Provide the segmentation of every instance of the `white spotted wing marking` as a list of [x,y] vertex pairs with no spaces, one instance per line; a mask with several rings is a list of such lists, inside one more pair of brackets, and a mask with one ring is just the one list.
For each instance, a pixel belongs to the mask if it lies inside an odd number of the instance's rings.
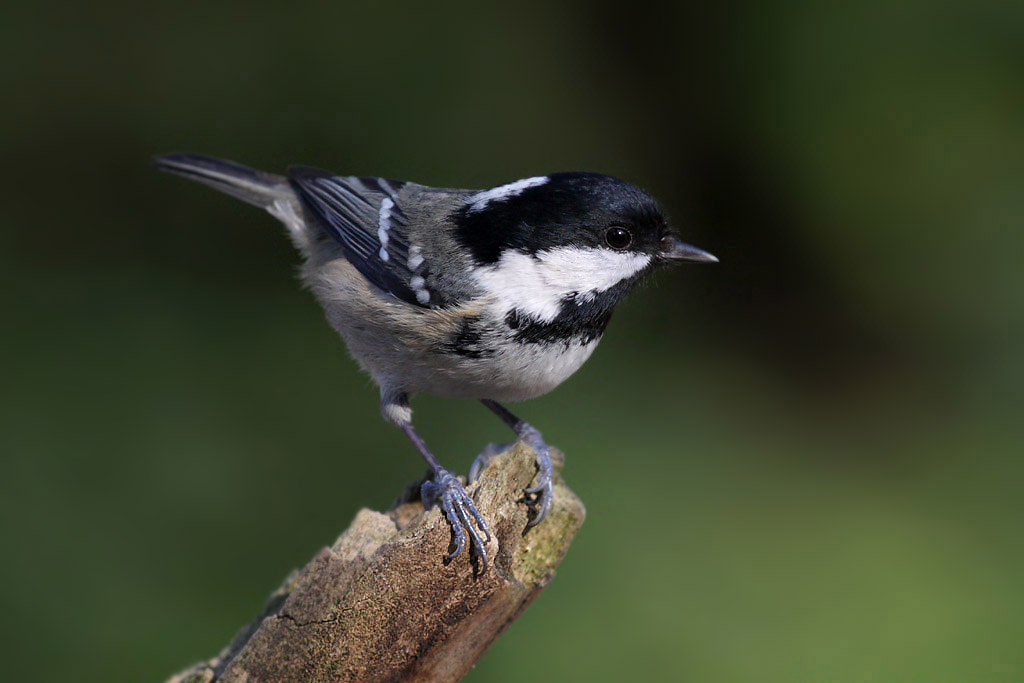
[[423,305],[427,305],[430,301],[430,292],[426,286],[426,281],[422,274],[422,267],[425,261],[422,252],[422,248],[418,245],[412,245],[409,250],[409,255],[407,263],[409,269],[415,274],[410,280],[410,284],[415,294],[417,301]]
[[410,246],[409,257],[407,264],[411,271],[417,271],[424,261],[421,247],[417,245]]
[[412,305],[427,306],[441,304],[427,287],[424,259],[421,249],[410,246],[408,218],[402,207],[402,190],[408,184],[379,178],[334,176],[314,169],[296,168],[289,170],[289,179],[309,215],[339,243],[346,259],[373,285]]
[[420,304],[426,305],[430,299],[430,293],[426,287],[425,280],[422,276],[416,275],[410,281],[410,285],[415,293],[417,300]]
[[389,238],[390,220],[390,214],[395,202],[389,197],[385,197],[381,203],[378,215],[378,237],[380,244],[379,256],[385,262],[389,260],[389,254],[387,250],[387,246]]

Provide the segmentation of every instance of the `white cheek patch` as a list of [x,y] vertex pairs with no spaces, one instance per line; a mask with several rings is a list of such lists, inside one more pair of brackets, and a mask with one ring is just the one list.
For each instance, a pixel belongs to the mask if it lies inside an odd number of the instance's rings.
[[523,179],[504,185],[474,194],[469,199],[470,204],[467,210],[468,214],[483,210],[491,202],[503,201],[520,194],[529,188],[545,184],[548,180],[548,176],[541,176]]
[[542,322],[551,322],[557,316],[565,298],[573,294],[585,299],[607,290],[623,280],[635,275],[649,265],[651,257],[645,254],[625,253],[599,248],[562,247],[530,255],[515,251],[505,251],[495,265],[479,269],[475,274],[480,286],[496,299],[503,313],[516,309]]

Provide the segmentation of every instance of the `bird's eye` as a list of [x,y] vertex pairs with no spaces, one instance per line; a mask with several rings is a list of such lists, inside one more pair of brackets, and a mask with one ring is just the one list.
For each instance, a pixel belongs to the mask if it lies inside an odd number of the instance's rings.
[[605,234],[605,240],[608,245],[614,249],[622,250],[628,247],[632,242],[632,236],[630,232],[624,228],[617,226],[607,230]]

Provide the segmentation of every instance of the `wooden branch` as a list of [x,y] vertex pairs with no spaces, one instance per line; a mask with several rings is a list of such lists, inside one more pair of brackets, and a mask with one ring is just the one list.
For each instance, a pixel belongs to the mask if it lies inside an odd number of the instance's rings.
[[[387,514],[363,509],[331,548],[323,548],[304,568],[294,571],[268,601],[259,617],[241,630],[220,655],[171,678],[170,683],[326,681],[454,681],[466,674],[476,661],[549,582],[585,516],[584,504],[556,477],[552,509],[544,521],[524,534],[528,517],[522,491],[536,475],[534,453],[520,444],[494,459],[469,491],[495,536],[488,547],[492,567],[484,574],[476,577],[467,552],[446,565],[443,560],[451,540],[450,528],[436,508],[425,513],[420,502],[399,502]],[[553,453],[559,469],[562,455]]]

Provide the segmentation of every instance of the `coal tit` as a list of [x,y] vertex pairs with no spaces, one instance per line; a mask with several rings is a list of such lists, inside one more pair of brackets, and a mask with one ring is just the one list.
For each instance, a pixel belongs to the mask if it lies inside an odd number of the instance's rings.
[[[380,386],[382,416],[402,429],[426,460],[434,476],[421,487],[425,506],[439,505],[453,531],[452,559],[469,544],[485,572],[490,529],[460,481],[440,464],[412,425],[409,396],[417,392],[479,400],[537,452],[538,476],[526,493],[533,508],[531,525],[541,522],[551,506],[553,473],[549,449],[538,431],[498,403],[535,398],[557,387],[588,359],[604,333],[615,307],[644,276],[662,264],[684,261],[714,262],[716,257],[680,241],[669,229],[663,212],[647,192],[615,178],[595,173],[558,173],[527,178],[486,190],[444,189],[373,177],[340,176],[307,167],[291,167],[286,176],[260,172],[232,162],[194,155],[178,154],[155,158],[156,167],[196,180],[263,209],[283,222],[304,260],[302,276],[356,360]],[[469,476],[471,482],[494,451],[488,448],[474,463]]]

